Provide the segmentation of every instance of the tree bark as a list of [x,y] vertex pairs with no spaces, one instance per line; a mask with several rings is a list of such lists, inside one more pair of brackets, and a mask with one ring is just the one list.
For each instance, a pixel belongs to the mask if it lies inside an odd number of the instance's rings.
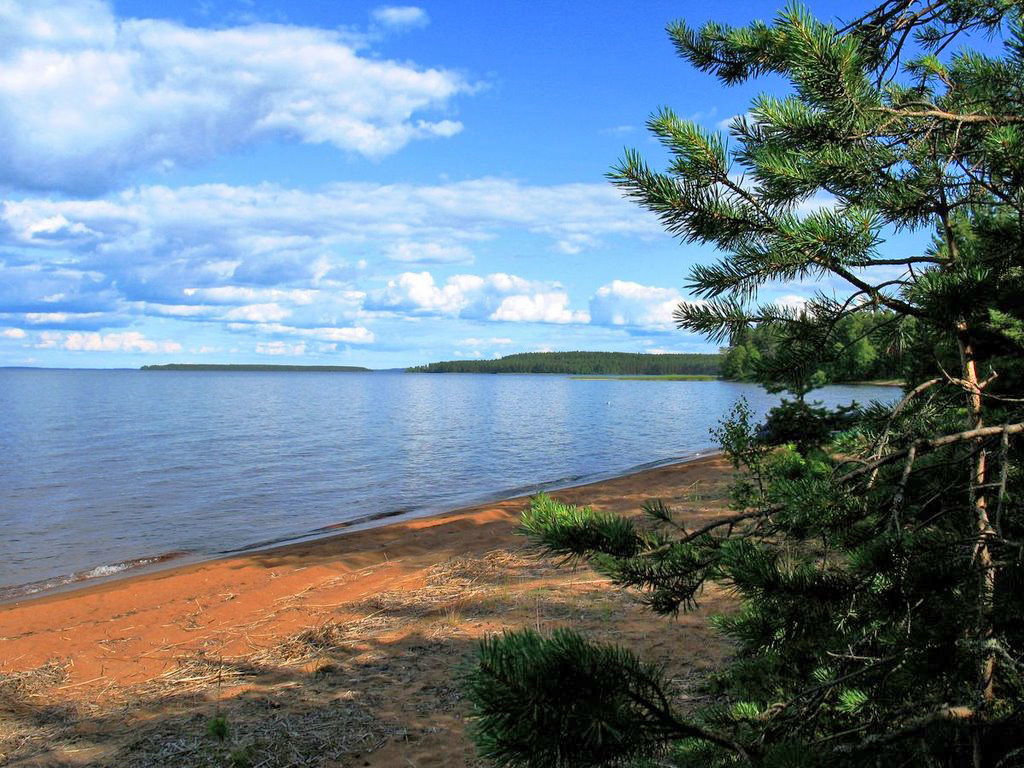
[[[979,584],[977,628],[977,640],[980,646],[986,646],[992,639],[991,616],[996,575],[992,562],[990,539],[992,532],[986,496],[986,451],[980,439],[971,470],[970,501],[973,507],[977,537],[973,561],[977,564]],[[984,427],[982,384],[978,376],[973,344],[966,321],[957,323],[957,335],[961,360],[962,376],[968,403],[967,425],[969,430],[978,430]],[[987,650],[980,658],[978,672],[978,691],[983,704],[989,704],[994,699],[995,653]],[[984,762],[980,734],[976,731],[973,738],[973,760],[975,768],[982,768]]]

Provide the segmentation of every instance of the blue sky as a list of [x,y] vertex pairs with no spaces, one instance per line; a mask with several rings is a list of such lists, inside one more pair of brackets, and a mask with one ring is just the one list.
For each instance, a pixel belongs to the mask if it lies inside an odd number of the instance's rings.
[[[698,24],[710,18],[736,24],[774,15],[777,4],[738,2],[711,8],[676,2],[484,3],[466,0],[405,5],[237,0],[168,3],[92,0],[0,0],[0,309],[0,365],[127,367],[169,361],[352,364],[380,368],[535,350],[708,351],[706,341],[673,329],[670,318],[691,264],[716,258],[711,250],[681,244],[661,232],[653,216],[620,199],[603,175],[629,145],[659,162],[659,150],[642,128],[647,115],[664,104],[710,128],[722,127],[772,81],[727,89],[677,59],[663,29],[677,17]],[[811,285],[779,285],[766,290],[763,298],[793,302],[815,290]],[[922,237],[890,242],[895,252],[921,249]],[[840,8],[816,2],[811,9],[828,18]]]

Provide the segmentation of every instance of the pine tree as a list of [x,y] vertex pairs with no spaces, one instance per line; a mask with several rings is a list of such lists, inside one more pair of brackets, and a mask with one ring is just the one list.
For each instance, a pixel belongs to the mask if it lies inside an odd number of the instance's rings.
[[[730,586],[739,597],[739,610],[715,620],[719,630],[735,642],[736,656],[718,677],[722,703],[683,717],[673,705],[658,671],[623,649],[594,645],[567,629],[548,637],[525,631],[487,639],[467,680],[480,752],[501,765],[558,766],[627,764],[804,766],[845,765],[1024,766],[1024,481],[1019,464],[1024,418],[1024,6],[1018,0],[889,0],[838,28],[793,5],[771,22],[744,27],[671,25],[668,31],[682,58],[728,85],[773,73],[793,86],[786,96],[761,95],[730,127],[731,144],[664,109],[648,125],[672,156],[665,171],[653,171],[636,152],[628,152],[611,179],[683,240],[715,245],[724,255],[717,264],[694,267],[689,287],[696,300],[677,309],[678,325],[719,343],[745,339],[750,328],[769,329],[779,340],[759,364],[765,381],[800,387],[837,351],[857,342],[836,332],[849,318],[885,310],[884,321],[867,323],[874,348],[904,351],[907,389],[897,405],[865,407],[850,430],[798,448],[765,446],[742,405],[723,425],[718,437],[738,471],[729,516],[695,529],[656,502],[647,507],[647,524],[537,497],[522,521],[526,533],[546,552],[585,560],[665,615],[692,609],[708,581]],[[759,289],[772,283],[827,278],[850,287],[846,294],[819,292],[800,310],[756,302]],[[925,229],[935,234],[926,253],[903,254],[885,246],[887,232]],[[822,194],[833,203],[806,210]]]

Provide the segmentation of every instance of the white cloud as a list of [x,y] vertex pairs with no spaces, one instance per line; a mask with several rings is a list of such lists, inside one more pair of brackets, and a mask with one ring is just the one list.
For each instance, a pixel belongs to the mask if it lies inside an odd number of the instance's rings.
[[24,339],[27,335],[23,329],[17,328],[6,328],[0,333],[4,338],[13,339]]
[[531,322],[563,324],[568,323],[588,323],[590,318],[587,312],[579,310],[575,311],[568,308],[569,297],[565,292],[548,292],[529,295],[517,295],[505,297],[489,319],[512,322]]
[[774,300],[774,304],[798,310],[802,310],[807,301],[807,298],[794,294],[786,294]]
[[422,8],[414,6],[383,6],[373,10],[371,15],[375,22],[388,27],[405,28],[424,26],[430,22],[427,14]]
[[262,334],[306,337],[325,342],[364,344],[374,343],[375,338],[373,332],[362,326],[344,327],[317,327],[305,328],[285,325],[278,323],[264,323],[259,325],[236,324],[229,325],[229,329],[255,332]]
[[[562,285],[500,273],[487,275],[459,274],[436,281],[431,273],[412,268],[393,276],[381,290],[365,290],[397,263],[456,262],[510,233],[547,241],[552,252],[568,242],[578,249],[601,247],[603,238],[629,237],[632,241],[666,238],[652,216],[623,200],[608,184],[527,185],[502,179],[479,179],[430,185],[338,183],[307,191],[270,184],[239,186],[213,184],[176,188],[148,185],[95,200],[25,198],[0,201],[0,248],[18,255],[18,266],[0,265],[0,306],[10,308],[0,319],[5,326],[95,330],[138,323],[148,317],[191,323],[189,332],[234,323],[286,323],[294,327],[357,327],[377,313],[418,317],[431,314],[470,319],[586,323],[586,307],[573,307]],[[39,226],[59,218],[61,227]]]
[[590,302],[590,313],[593,324],[613,326],[622,326],[666,330],[674,327],[672,313],[682,298],[678,291],[654,286],[648,286],[629,281],[615,280],[608,284],[600,287]]
[[45,331],[40,333],[38,342],[35,346],[39,348],[50,348],[59,347],[71,351],[152,353],[173,353],[180,352],[182,348],[180,343],[173,341],[156,341],[146,338],[141,332],[133,331],[104,333],[96,332],[72,332],[66,333]]
[[483,278],[467,275],[459,275],[449,279],[446,285],[438,286],[429,272],[424,271],[419,273],[407,272],[388,282],[384,290],[378,293],[374,301],[375,305],[385,309],[403,309],[443,314],[459,314],[468,304],[470,295],[482,289],[485,284]]
[[[338,183],[311,192],[273,185],[237,186],[214,184],[177,188],[154,186],[131,189],[102,200],[9,199],[0,205],[0,245],[64,250],[73,254],[81,272],[111,278],[126,299],[166,303],[257,303],[283,300],[256,287],[289,284],[306,291],[351,280],[361,269],[358,263],[352,266],[340,253],[369,248],[389,259],[450,262],[472,258],[467,244],[486,241],[511,230],[547,237],[555,247],[574,251],[598,246],[602,237],[665,238],[654,217],[623,200],[609,184],[531,186],[500,179],[480,179],[436,185]],[[62,228],[41,234],[40,222],[62,217]]]
[[272,341],[270,342],[259,343],[255,345],[255,350],[257,354],[276,356],[302,356],[306,354],[306,345],[303,341],[295,344],[289,344],[282,341]]
[[593,247],[598,241],[591,234],[583,232],[571,232],[556,243],[557,249],[563,253],[570,255],[575,255],[583,251],[584,249]]
[[451,276],[442,286],[436,283],[430,272],[405,272],[388,282],[386,287],[372,296],[369,308],[381,310],[398,310],[509,322],[586,323],[590,319],[586,312],[569,310],[569,296],[558,284],[534,281],[503,273],[494,273],[484,277],[466,274]]
[[59,312],[37,313],[32,312],[30,313],[25,313],[24,318],[28,323],[35,325],[58,324],[64,323],[68,321],[69,317],[68,313]]
[[693,122],[708,122],[712,120],[717,116],[718,112],[717,106],[712,106],[709,108],[695,111],[685,116],[685,120]]
[[401,241],[390,246],[387,251],[388,257],[394,261],[408,263],[435,264],[452,263],[470,263],[474,260],[473,253],[463,245],[457,243],[447,244],[432,242],[417,242]]
[[[71,190],[105,188],[129,171],[201,161],[236,146],[269,137],[290,138],[309,143],[325,143],[370,157],[387,156],[415,139],[455,135],[462,124],[448,119],[428,119],[420,115],[445,109],[454,96],[474,90],[459,74],[362,55],[340,31],[262,23],[217,29],[195,28],[167,20],[117,18],[109,2],[98,0],[6,0],[0,4],[0,133],[6,150],[0,156],[0,180],[22,187]],[[381,9],[382,18],[407,25],[424,14],[412,7]],[[59,230],[64,224],[56,218],[46,225]]]
[[469,337],[456,342],[460,345],[474,347],[496,345],[508,345],[514,343],[513,339],[506,337],[493,337],[484,339]]
[[721,120],[716,123],[716,128],[721,131],[728,131],[733,123],[736,119],[745,117],[751,123],[754,119],[752,113],[749,112],[745,113],[741,113],[729,116]]
[[282,289],[257,289],[245,286],[226,285],[208,288],[185,288],[182,293],[187,297],[216,304],[238,304],[275,302],[286,301],[301,305],[310,304],[316,299],[318,292],[314,290]]
[[141,314],[171,317],[207,317],[215,315],[220,311],[219,307],[207,305],[191,305],[138,302],[137,306]]
[[225,319],[235,321],[246,321],[258,323],[263,323],[279,321],[291,315],[291,310],[283,307],[276,303],[263,303],[242,306],[232,309],[224,314]]

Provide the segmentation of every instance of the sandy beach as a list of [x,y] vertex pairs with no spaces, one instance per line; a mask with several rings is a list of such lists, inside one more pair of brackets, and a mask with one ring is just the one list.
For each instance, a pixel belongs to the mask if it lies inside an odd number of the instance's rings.
[[[430,517],[132,577],[0,607],[0,765],[475,766],[477,762],[463,723],[468,710],[453,676],[472,659],[480,636],[506,628],[574,626],[596,639],[617,640],[666,665],[684,708],[702,674],[718,664],[727,650],[707,626],[707,616],[729,608],[729,597],[709,589],[699,610],[670,621],[649,614],[633,596],[614,589],[590,570],[562,567],[531,552],[515,527],[528,500],[516,498]],[[660,497],[690,520],[709,520],[724,513],[729,467],[721,457],[709,457],[553,493],[562,501],[636,515],[644,499]],[[212,717],[227,722],[227,737],[219,740],[208,731]]]

